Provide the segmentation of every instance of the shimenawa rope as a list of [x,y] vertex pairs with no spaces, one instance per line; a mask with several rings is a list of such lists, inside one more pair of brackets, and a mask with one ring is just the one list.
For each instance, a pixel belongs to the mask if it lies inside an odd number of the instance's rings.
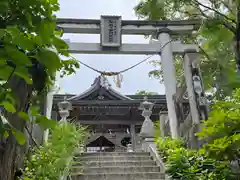
[[[151,55],[139,62],[134,65],[122,70],[117,72],[113,72],[101,71],[88,65],[85,63],[79,60],[78,60],[81,64],[90,69],[100,74],[102,75],[100,76],[113,76],[117,87],[119,88],[121,87],[121,83],[123,79],[122,73],[123,74],[125,72],[130,70],[136,67],[149,59],[155,55]],[[162,50],[165,46],[172,42],[172,40],[170,40],[170,41],[164,44],[157,53]]]

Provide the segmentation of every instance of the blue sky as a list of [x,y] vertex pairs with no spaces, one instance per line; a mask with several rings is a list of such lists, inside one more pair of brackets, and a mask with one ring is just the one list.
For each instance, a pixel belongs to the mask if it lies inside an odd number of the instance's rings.
[[[60,0],[61,11],[57,13],[58,17],[64,18],[99,19],[101,15],[121,15],[124,20],[128,20],[137,19],[133,10],[133,8],[138,2],[138,0],[91,0],[87,1],[75,0]],[[113,82],[111,77],[108,78],[113,88],[114,88],[121,93],[126,94],[134,94],[138,90],[146,90],[156,92],[163,94],[165,90],[164,85],[159,83],[158,80],[154,79],[148,77],[148,72],[154,68],[149,64],[148,61],[123,74],[123,82],[121,88],[117,88]],[[142,55],[88,55],[74,54],[74,57],[95,68],[100,70],[109,71],[119,71],[123,69],[127,68],[133,65],[147,57]],[[83,66],[81,66],[74,75],[68,76],[58,80],[58,84],[60,85],[61,89],[60,93],[70,93],[79,94],[89,88],[95,78],[99,75],[91,70]],[[100,40],[99,35],[87,35],[67,34],[62,38],[66,39],[70,39],[71,41],[84,42],[99,42]],[[141,36],[123,36],[123,43],[148,43],[148,40]],[[155,56],[150,59],[161,59],[157,56]]]

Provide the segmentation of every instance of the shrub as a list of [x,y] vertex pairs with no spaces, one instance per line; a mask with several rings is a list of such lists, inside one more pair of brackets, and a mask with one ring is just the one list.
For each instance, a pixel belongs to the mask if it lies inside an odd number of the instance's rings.
[[156,141],[159,153],[166,165],[167,173],[174,179],[195,180],[224,180],[239,179],[238,174],[234,172],[239,172],[239,166],[231,169],[230,166],[231,162],[238,163],[240,162],[240,113],[240,89],[237,89],[232,96],[227,98],[223,101],[217,101],[212,107],[208,120],[203,121],[201,132],[196,133],[200,138],[206,142],[200,150],[191,150],[184,147],[183,141],[173,139],[168,137],[164,139],[160,138],[156,138]]
[[166,173],[173,179],[196,180],[226,180],[224,179],[231,180],[231,173],[228,162],[224,161],[219,161],[211,158],[207,156],[204,150],[192,150],[185,148],[182,140],[177,140],[167,137],[166,139],[158,138],[157,143],[158,150],[160,155],[165,163],[166,167]]
[[237,89],[232,96],[224,101],[220,101],[216,102],[214,106],[212,111],[211,111],[209,119],[203,122],[203,127],[201,132],[197,133],[199,137],[207,142],[204,146],[205,151],[212,157],[216,159],[221,160],[235,161],[240,159],[240,120],[240,89]]
[[71,161],[72,161],[77,148],[82,144],[83,144],[87,136],[86,128],[82,127],[76,127],[75,125],[67,123],[68,124],[58,124],[51,132],[48,142],[33,151],[33,153],[30,157],[26,162],[26,167],[24,173],[24,180],[32,179],[45,180],[59,180],[60,176],[65,176],[69,174],[69,169],[71,166]]
[[170,137],[165,137],[164,139],[160,138],[157,138],[156,143],[157,143],[158,151],[160,155],[164,162],[166,162],[169,156],[169,153],[171,153],[171,151],[177,148],[183,147],[184,142],[182,140],[178,139],[174,140]]

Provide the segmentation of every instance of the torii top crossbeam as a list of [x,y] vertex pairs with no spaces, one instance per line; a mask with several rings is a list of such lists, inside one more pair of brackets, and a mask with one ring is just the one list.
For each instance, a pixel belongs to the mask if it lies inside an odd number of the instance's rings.
[[[122,20],[121,24],[122,28],[122,34],[129,35],[133,34],[140,35],[148,35],[160,30],[164,28],[166,28],[170,30],[172,34],[177,35],[184,34],[188,34],[192,33],[192,31],[198,30],[201,24],[201,20],[186,20],[170,21],[166,20],[162,21],[155,21],[135,20]],[[94,19],[69,19],[65,18],[61,19],[62,18],[58,19],[57,18],[57,22],[58,28],[64,29],[64,33],[70,33],[91,34],[100,34],[101,29],[100,24],[101,24],[100,20]]]
[[[122,35],[157,35],[162,32],[166,32],[172,35],[177,35],[190,34],[194,31],[199,29],[200,25],[200,20],[159,21],[128,20],[122,20],[120,16],[101,16],[101,20],[91,19],[57,19],[57,27],[61,29],[66,33],[93,34],[101,34],[101,43],[84,43],[66,41],[69,45],[70,53],[91,54],[145,54],[152,55],[157,54],[163,52],[158,48],[165,45],[159,42],[152,44],[126,44],[121,42]],[[172,41],[172,54],[183,54],[187,50],[198,51],[198,46],[191,44],[184,44],[179,41]],[[111,23],[115,20],[115,24]]]

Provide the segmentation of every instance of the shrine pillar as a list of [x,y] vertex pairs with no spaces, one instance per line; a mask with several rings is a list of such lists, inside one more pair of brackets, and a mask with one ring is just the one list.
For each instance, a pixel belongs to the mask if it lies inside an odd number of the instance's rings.
[[187,88],[188,98],[190,106],[190,111],[193,123],[195,124],[199,124],[201,120],[206,120],[207,118],[207,101],[205,96],[203,84],[199,66],[199,54],[195,52],[187,51],[184,56],[183,66],[185,79],[186,84]]
[[130,128],[131,136],[131,142],[133,151],[136,151],[136,137],[135,124],[131,124]]
[[165,87],[166,96],[168,112],[169,122],[170,127],[171,135],[174,139],[179,137],[178,128],[178,122],[175,107],[175,103],[173,98],[176,93],[176,79],[175,66],[173,60],[173,55],[171,39],[170,35],[170,31],[167,29],[164,31],[159,32],[159,34],[158,38],[160,42],[161,46],[161,63],[163,72],[163,76]]
[[188,134],[189,143],[189,147],[194,148],[199,148],[201,145],[201,140],[196,136],[196,132],[200,131],[201,126],[200,125],[201,121],[207,119],[207,101],[205,96],[203,84],[199,66],[199,54],[195,52],[187,51],[184,55],[183,67],[184,71],[185,80],[187,88],[188,97],[190,108],[191,122],[191,126],[189,129],[185,129],[182,133],[184,134]]

